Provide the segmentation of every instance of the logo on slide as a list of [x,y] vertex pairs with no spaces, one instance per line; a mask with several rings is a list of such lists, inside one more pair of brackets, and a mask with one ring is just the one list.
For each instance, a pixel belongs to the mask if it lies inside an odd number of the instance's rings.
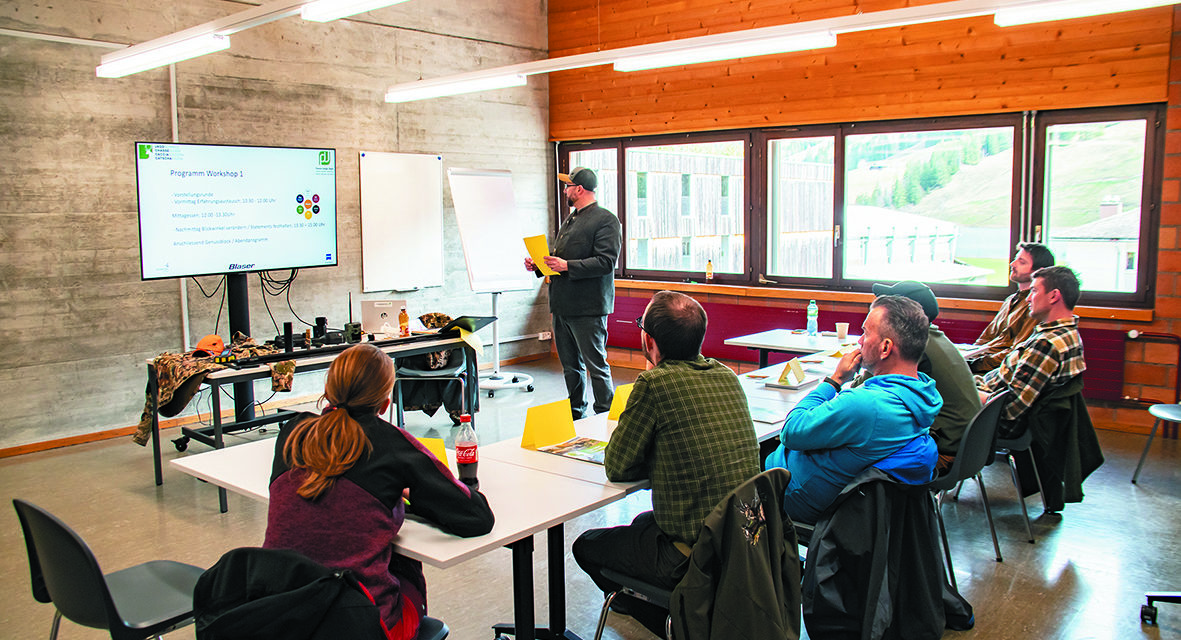
[[331,164],[331,151],[327,150],[321,150],[319,153],[319,164],[322,166],[326,166]]
[[150,159],[152,152],[152,146],[148,144],[138,144],[138,155],[139,159]]

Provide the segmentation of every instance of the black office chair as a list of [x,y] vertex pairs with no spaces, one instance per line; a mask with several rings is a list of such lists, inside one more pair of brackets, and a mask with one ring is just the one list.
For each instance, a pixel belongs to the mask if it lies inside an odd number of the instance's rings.
[[36,601],[54,604],[56,609],[49,639],[56,639],[62,616],[82,626],[108,630],[114,640],[139,640],[155,637],[191,623],[193,619],[193,588],[203,571],[201,567],[170,561],[151,561],[104,575],[88,546],[74,531],[48,512],[26,501],[13,499],[25,538],[30,567],[33,594]]
[[[595,633],[594,640],[600,640],[603,632],[611,604],[618,595],[626,595],[652,604],[666,610],[670,608],[672,590],[649,583],[635,577],[622,574],[606,568],[601,571],[604,577],[620,585],[619,590],[608,593],[605,598]],[[671,615],[666,616],[665,626],[666,638],[672,640]]]
[[[678,638],[799,637],[799,598],[800,568],[796,561],[796,536],[790,518],[784,513],[782,497],[792,475],[783,468],[772,468],[753,477],[729,493],[704,520],[702,531],[690,554],[688,572],[676,588],[669,590],[608,569],[601,571],[604,577],[621,585],[620,590],[606,594],[595,637],[600,639],[612,600],[621,592],[670,611],[665,620],[665,636],[672,639],[675,626]],[[736,581],[740,582],[747,601],[732,597]],[[752,584],[760,585],[758,589],[750,590]],[[779,610],[769,603],[773,599]]]
[[445,640],[449,635],[449,629],[445,623],[438,619],[427,616],[424,616],[420,622],[419,629],[415,640]]
[[[395,369],[394,404],[396,411],[396,425],[404,428],[404,410],[405,400],[402,385],[409,382],[422,383],[437,383],[441,385],[453,380],[460,384],[461,413],[472,413],[472,407],[469,399],[466,355],[462,348],[451,350],[447,365],[439,369],[421,369],[399,361]],[[439,392],[439,402],[446,411],[445,393]],[[458,424],[453,415],[453,423]],[[405,361],[414,359],[399,359]]]
[[975,479],[980,492],[993,541],[997,562],[1003,561],[989,504],[981,473],[982,468],[994,458],[996,432],[1007,393],[993,396],[972,419],[965,430],[954,460],[948,472],[934,479],[928,486],[931,491],[936,492],[936,513],[945,554],[948,574],[953,587],[957,587],[955,579],[945,525],[942,517],[941,508],[949,491],[964,480]]
[[1035,540],[1025,501],[1026,496],[1023,494],[1016,454],[1023,454],[1028,461],[1029,468],[1031,468],[1038,487],[1038,492],[1043,502],[1043,507],[1045,511],[1045,494],[1033,455],[1030,449],[1032,441],[1032,433],[1027,429],[1023,434],[1014,439],[996,438],[996,454],[1005,458],[1009,465],[1019,505],[1020,505],[1028,536],[1028,541],[1032,544]]

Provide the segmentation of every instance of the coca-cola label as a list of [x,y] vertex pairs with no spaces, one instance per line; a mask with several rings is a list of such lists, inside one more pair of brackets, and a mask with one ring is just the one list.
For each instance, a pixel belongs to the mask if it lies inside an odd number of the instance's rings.
[[462,444],[456,444],[456,458],[458,464],[478,463],[478,449],[477,445],[471,444],[464,445]]

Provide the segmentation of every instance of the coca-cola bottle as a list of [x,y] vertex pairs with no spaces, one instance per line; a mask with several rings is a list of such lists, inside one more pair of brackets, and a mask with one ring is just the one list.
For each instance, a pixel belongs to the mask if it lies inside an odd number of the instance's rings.
[[464,414],[460,415],[460,427],[455,440],[455,446],[459,480],[472,489],[479,490],[479,484],[477,476],[478,458],[478,443],[475,431],[473,427],[470,414]]

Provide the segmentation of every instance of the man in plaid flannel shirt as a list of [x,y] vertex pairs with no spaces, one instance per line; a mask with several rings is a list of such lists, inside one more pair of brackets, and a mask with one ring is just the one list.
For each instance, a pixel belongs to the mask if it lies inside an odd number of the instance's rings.
[[[655,294],[640,320],[642,350],[652,366],[638,377],[605,451],[605,472],[610,481],[620,482],[650,479],[653,510],[639,514],[630,525],[584,532],[571,547],[577,563],[605,593],[619,587],[601,574],[604,567],[672,590],[687,572],[689,551],[699,536],[704,520],[728,493],[760,472],[758,447],[745,394],[736,375],[724,365],[699,353],[708,323],[704,309],[692,298],[681,293],[662,291]],[[641,600],[616,596],[612,609],[632,616],[662,637],[666,612]]]
[[1030,313],[1039,323],[1031,336],[1012,350],[999,367],[977,378],[977,386],[983,403],[993,393],[1008,390],[1013,394],[1003,409],[1000,436],[1008,438],[1019,437],[1025,430],[1024,424],[1018,421],[1042,392],[1061,385],[1086,370],[1082,342],[1078,329],[1078,317],[1072,313],[1080,294],[1079,280],[1069,267],[1054,266],[1035,270],[1029,299]]

